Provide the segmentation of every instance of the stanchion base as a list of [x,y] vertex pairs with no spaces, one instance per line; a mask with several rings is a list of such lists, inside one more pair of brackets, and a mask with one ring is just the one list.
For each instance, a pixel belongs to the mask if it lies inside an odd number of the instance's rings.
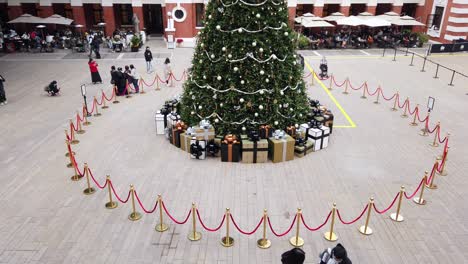
[[202,236],[200,232],[196,232],[194,233],[193,231],[188,234],[188,239],[191,241],[198,241],[200,240]]
[[400,214],[399,213],[398,218],[396,214],[397,213],[392,213],[390,216],[391,220],[398,222],[400,222],[404,221],[404,217]]
[[373,232],[373,230],[369,227],[368,226],[366,230],[365,226],[362,226],[358,228],[359,232],[365,235],[371,235]]
[[92,187],[88,188],[87,187],[84,191],[83,189],[83,193],[86,195],[90,195],[94,193],[95,193],[95,189]]
[[375,104],[380,104],[380,102],[376,101],[372,102]]
[[119,204],[113,201],[111,202],[109,202],[105,204],[105,207],[108,209],[112,209],[117,208],[118,205]]
[[72,163],[69,163],[65,166],[68,168],[72,168],[73,167]]
[[415,197],[413,200],[416,204],[420,205],[424,205],[426,204],[426,200],[422,198],[420,199],[419,197]]
[[167,231],[169,228],[169,226],[167,224],[163,223],[162,224],[160,223],[156,225],[155,228],[156,231],[161,232]]
[[98,117],[102,115],[101,113],[98,113],[94,114],[94,117]]
[[332,88],[328,88],[329,92],[330,91],[334,90]]
[[81,129],[81,130],[76,131],[77,134],[83,134],[87,131]]
[[70,140],[70,144],[75,145],[79,143],[80,141],[75,139],[71,141]]
[[440,173],[437,173],[441,176],[447,176],[448,173],[444,170]]
[[414,122],[410,123],[411,126],[417,126],[418,124]]
[[426,132],[422,132],[420,133],[419,134],[419,135],[423,136],[427,136],[430,135]]
[[432,144],[428,144],[433,147],[437,147],[440,145],[437,143],[430,143]]
[[141,91],[140,94],[146,94],[146,92],[145,91]]
[[397,109],[396,108],[392,108],[389,110],[393,111],[397,111]]
[[[70,155],[70,154],[68,151],[65,155],[65,157],[69,157]],[[72,151],[72,155],[75,155],[76,153]]]
[[73,181],[79,181],[83,176],[77,174],[72,176],[69,178]]
[[229,247],[233,246],[234,242],[234,239],[231,237],[223,237],[221,240],[221,244],[225,247]]
[[426,185],[427,188],[435,190],[436,189],[438,189],[438,186],[435,184],[431,184],[433,185]]
[[304,240],[300,237],[299,236],[296,240],[296,237],[291,237],[289,241],[292,246],[297,247],[302,247],[304,244]]
[[257,242],[257,246],[262,249],[269,249],[267,248],[271,247],[271,241],[268,239],[259,239]]
[[338,238],[338,237],[335,233],[331,233],[331,234],[330,236],[330,232],[326,232],[324,233],[324,237],[327,241],[331,241],[332,242],[337,240]]
[[108,106],[105,106],[101,107],[101,109],[106,109],[110,107]]
[[111,103],[116,104],[120,103],[120,101],[114,101]]
[[132,96],[130,95],[126,95],[126,98],[132,98]]
[[344,91],[346,92],[341,92],[346,95],[350,93],[348,92]]
[[368,98],[366,96],[362,96],[359,98],[366,99]]
[[85,126],[88,126],[92,123],[88,121],[87,122],[83,122],[84,127]]
[[409,116],[406,114],[401,115],[402,118],[407,118]]
[[131,212],[133,213],[129,214],[128,219],[132,221],[136,221],[140,219],[141,219],[142,215],[138,212]]

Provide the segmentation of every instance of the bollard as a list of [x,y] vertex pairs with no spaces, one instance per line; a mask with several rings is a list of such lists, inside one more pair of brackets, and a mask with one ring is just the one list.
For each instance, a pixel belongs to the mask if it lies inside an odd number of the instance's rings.
[[390,217],[393,221],[400,222],[402,222],[404,219],[404,217],[400,214],[401,206],[403,195],[405,191],[405,187],[402,185],[400,189],[399,197],[399,201],[397,206],[397,210],[396,213],[391,214]]
[[376,101],[374,101],[374,104],[380,104],[379,101],[379,99],[381,91],[381,87],[379,85],[378,89]]
[[[428,188],[434,190],[438,188],[439,187],[435,184],[434,183],[435,178],[436,174],[436,170],[433,170],[432,175],[431,173],[430,180],[431,178],[429,185],[425,186]],[[434,167],[438,168],[439,164],[436,160]]]
[[[87,116],[85,113],[83,116],[84,120],[83,124],[84,126],[88,126],[92,123],[88,121]],[[83,107],[85,107],[84,104]]]
[[360,98],[364,99],[368,98],[366,96],[367,82],[366,82],[363,87],[363,94]]
[[189,232],[188,239],[191,241],[197,241],[201,239],[201,233],[196,231],[196,207],[194,203],[192,203],[192,232]]
[[332,242],[337,240],[338,238],[338,236],[333,232],[334,230],[335,219],[336,209],[336,203],[333,203],[332,214],[332,218],[331,222],[330,231],[324,233],[324,237],[327,241],[331,241]]
[[111,186],[110,175],[106,175],[106,180],[108,187],[109,198],[109,202],[105,204],[105,207],[108,209],[113,209],[117,207],[118,205],[117,203],[112,200],[112,195]]
[[449,86],[454,86],[453,83],[454,78],[456,71],[455,73],[455,69],[452,74],[451,80],[449,84]]
[[411,62],[409,66],[414,66],[413,63],[415,53],[412,53],[412,55]]
[[156,225],[155,230],[159,232],[163,232],[169,229],[169,226],[167,224],[163,223],[162,203],[162,199],[160,193],[158,196],[159,212],[159,214],[160,222]]
[[96,112],[94,115],[96,117],[101,116],[101,112],[100,114],[98,110],[98,105],[96,97],[94,95],[94,101]]
[[114,93],[115,95],[113,103],[114,104],[120,103],[121,102],[117,100],[118,91],[116,86],[114,86]]
[[396,60],[397,49],[395,47],[394,51],[394,54],[393,61],[397,61]]
[[440,132],[440,120],[439,122],[438,120],[437,125],[439,128],[437,129],[436,130],[434,134],[434,138],[432,143],[430,144],[429,145],[433,147],[438,147],[439,145],[438,141],[437,143],[438,135]]
[[104,105],[100,108],[105,109],[110,108],[106,105],[106,101],[108,101],[104,98],[103,94],[104,96],[104,92],[101,88],[101,93],[103,104]]
[[436,71],[434,78],[437,79],[439,78],[438,75],[439,66],[441,65],[437,64]]
[[292,245],[295,247],[301,247],[304,245],[304,241],[299,235],[300,224],[301,218],[301,208],[298,208],[296,216],[296,235],[289,240],[291,245]]
[[264,209],[263,220],[263,237],[257,241],[257,246],[262,249],[267,249],[271,246],[271,242],[270,240],[266,238],[266,233],[267,215],[267,209]]
[[370,219],[371,211],[373,207],[374,202],[374,198],[372,197],[371,196],[368,206],[368,211],[365,223],[365,225],[360,227],[359,230],[359,232],[365,235],[370,235],[373,233],[372,229],[368,226]]
[[424,190],[427,180],[427,176],[428,172],[426,171],[425,170],[425,174],[422,181],[421,187],[421,191],[419,197],[415,197],[413,200],[416,204],[421,205],[425,205],[427,200],[423,199]]
[[349,78],[346,79],[345,87],[345,91],[341,93],[345,94],[349,94],[348,90]]
[[393,111],[397,111],[396,104],[397,106],[397,100],[399,100],[399,93],[397,90],[395,97],[393,108],[390,109]]
[[406,118],[408,117],[407,112],[407,110],[409,106],[409,97],[407,97],[404,103],[405,105],[404,112],[401,116],[402,118]]
[[[76,133],[79,134],[84,134],[85,132],[84,128],[83,130],[82,128],[80,120],[77,118],[77,129]],[[73,122],[70,118],[69,121],[71,125]],[[77,116],[79,115],[78,110],[77,112]]]
[[95,190],[92,186],[91,188],[89,177],[89,171],[88,164],[86,163],[84,163],[84,174],[86,175],[87,183],[87,188],[83,190],[83,193],[86,195],[90,195],[94,193],[95,191]]
[[413,121],[409,124],[412,126],[417,126],[418,124],[416,121],[418,110],[419,112],[419,104],[417,104],[415,109]]
[[333,78],[333,74],[331,74],[330,79],[330,84],[328,88],[328,90],[332,90],[332,85],[334,76]]
[[140,213],[136,211],[135,204],[135,200],[134,187],[132,183],[130,186],[131,197],[132,201],[132,213],[129,214],[128,219],[132,221],[136,221],[140,219],[142,217]]
[[67,151],[68,156],[66,155],[64,156],[68,157],[70,162],[65,166],[68,168],[72,168],[73,166],[73,162],[72,158],[74,154],[75,153],[71,153],[71,149],[70,144],[68,140],[65,140],[67,147],[68,153]]
[[221,239],[221,244],[225,247],[229,247],[233,246],[234,242],[234,240],[233,238],[229,236],[229,231],[230,213],[230,209],[228,208],[226,208],[225,218],[227,222],[226,223],[226,236]]
[[425,66],[427,58],[428,57],[424,57],[423,65],[422,68],[421,72],[425,72]]

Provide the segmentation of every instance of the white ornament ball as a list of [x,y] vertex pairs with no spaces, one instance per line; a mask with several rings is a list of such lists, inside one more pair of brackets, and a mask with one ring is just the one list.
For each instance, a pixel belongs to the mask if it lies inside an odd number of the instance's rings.
[[263,53],[264,49],[263,51],[263,48],[260,48],[259,51],[261,53]]
[[200,46],[203,47],[204,47],[204,43],[201,43]]
[[226,51],[226,47],[222,47],[222,51]]
[[253,114],[255,115],[253,116],[258,117],[258,113],[257,112]]
[[277,59],[277,57],[274,53],[272,56],[273,59]]
[[279,94],[284,95],[284,92],[282,91],[279,92],[281,93]]
[[295,61],[292,63],[295,65],[298,63]]
[[219,26],[218,24],[216,27],[217,30],[220,30],[221,28],[220,24]]
[[219,121],[219,119],[217,117],[214,121],[216,122],[214,123],[218,123]]
[[220,107],[223,107],[224,104],[222,103],[220,103]]
[[245,84],[245,81],[243,80],[242,79],[240,83],[242,84]]
[[202,108],[201,104],[198,108],[198,109],[202,109]]
[[260,75],[264,75],[264,71],[262,69],[260,72]]
[[274,124],[277,125],[280,123],[277,121],[275,121]]
[[265,80],[266,83],[269,83],[269,79],[267,77]]
[[278,107],[281,108],[284,106],[281,104],[279,104]]
[[242,27],[241,29],[240,27],[238,30],[239,33],[242,33],[243,31]]
[[212,17],[212,15],[210,15],[209,14],[208,19],[211,19]]
[[299,114],[300,117],[304,116],[301,114],[303,113]]
[[264,94],[264,90],[260,90],[259,94],[260,93],[262,96]]
[[295,58],[298,56],[295,54],[292,56]]
[[258,12],[256,15],[256,18],[260,18],[261,16]]
[[193,111],[191,111],[191,115],[194,115],[196,113]]
[[262,110],[264,109],[263,105],[259,105],[259,109]]
[[292,111],[295,109],[291,108],[288,110]]
[[201,58],[199,61],[200,64],[204,62],[203,61]]
[[284,32],[284,35],[287,36],[290,34],[288,32]]
[[255,42],[253,42],[252,45],[254,47],[258,44]]
[[296,123],[295,126],[297,129],[299,126],[299,124]]
[[243,103],[244,102],[244,98],[240,98],[242,99],[239,99],[239,102]]
[[197,35],[201,35],[201,34],[200,30],[197,34]]
[[234,67],[233,69],[236,73],[238,71],[238,67]]
[[191,99],[194,100],[196,99],[195,95],[192,95]]
[[203,79],[206,79],[206,75],[203,75]]
[[228,54],[228,58],[231,59],[232,57],[232,55],[230,54]]
[[219,81],[223,78],[221,76],[217,76],[217,80]]
[[213,59],[215,58],[215,55],[213,54],[212,53],[210,57]]
[[242,127],[242,131],[245,131],[246,129],[246,127]]

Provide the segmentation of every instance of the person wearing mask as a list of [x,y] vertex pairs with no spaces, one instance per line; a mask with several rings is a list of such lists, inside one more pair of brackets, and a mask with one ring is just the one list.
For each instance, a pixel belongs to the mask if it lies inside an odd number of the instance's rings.
[[6,105],[8,103],[7,101],[5,92],[4,87],[4,82],[6,81],[4,77],[1,74],[0,77],[0,105]]
[[132,82],[135,89],[136,93],[139,93],[139,86],[138,81],[139,83],[140,78],[136,69],[132,63],[130,66],[131,73],[130,74],[132,78],[133,82]]
[[98,83],[102,83],[102,80],[98,70],[98,64],[91,58],[90,58],[88,63],[91,74],[92,82],[94,84]]
[[145,62],[146,60],[147,73],[152,73],[153,71],[152,63],[153,57],[149,47],[147,45],[145,52],[144,51]]

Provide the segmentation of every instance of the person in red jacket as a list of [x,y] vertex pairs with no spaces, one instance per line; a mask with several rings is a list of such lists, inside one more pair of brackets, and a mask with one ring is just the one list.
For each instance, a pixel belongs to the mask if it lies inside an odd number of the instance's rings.
[[98,68],[98,64],[91,58],[90,57],[88,64],[90,69],[92,81],[93,84],[100,83],[102,83],[102,80],[99,73]]

